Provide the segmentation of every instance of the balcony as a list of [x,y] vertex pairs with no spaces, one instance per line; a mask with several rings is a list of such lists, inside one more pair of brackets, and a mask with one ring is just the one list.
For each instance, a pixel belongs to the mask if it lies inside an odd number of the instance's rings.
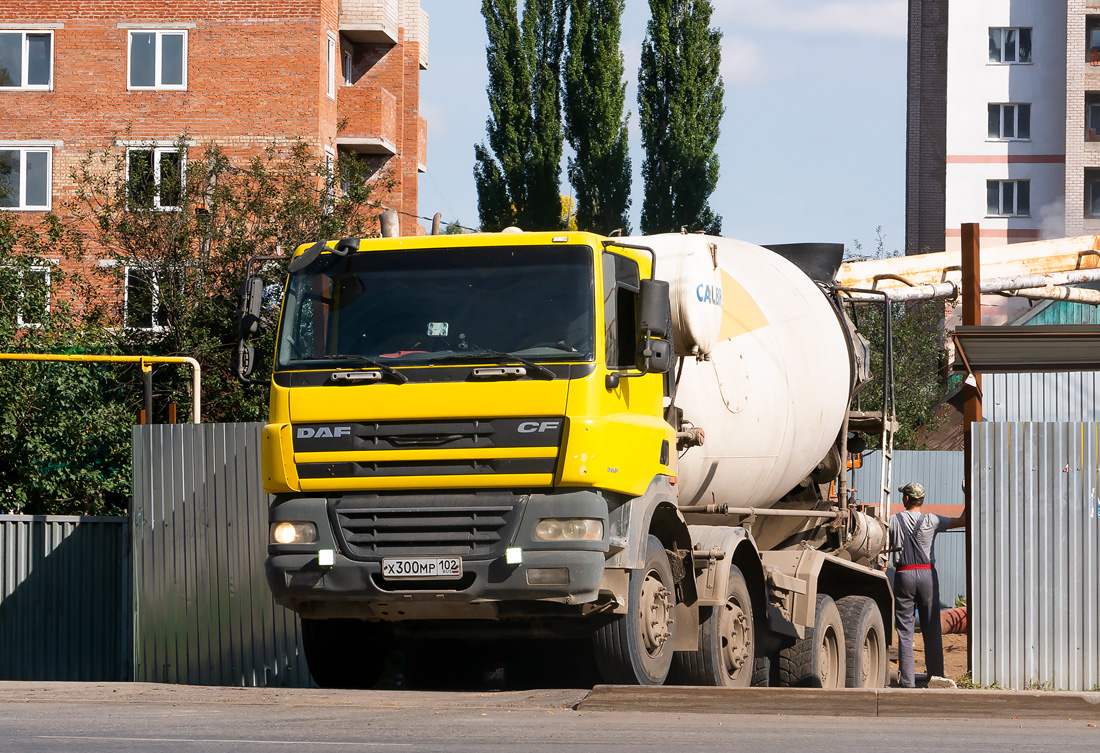
[[394,45],[398,43],[398,33],[400,22],[401,0],[340,0],[340,33],[348,39],[357,43],[364,43]]
[[341,87],[338,92],[337,105],[338,119],[347,121],[347,126],[338,132],[336,142],[339,147],[362,154],[392,156],[397,153],[397,116],[396,97],[381,86],[357,86],[353,87]]

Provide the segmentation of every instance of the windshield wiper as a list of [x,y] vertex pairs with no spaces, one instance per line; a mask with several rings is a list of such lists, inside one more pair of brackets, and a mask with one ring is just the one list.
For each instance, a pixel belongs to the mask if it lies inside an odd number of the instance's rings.
[[408,377],[389,366],[364,356],[348,354],[337,354],[313,358],[291,359],[290,363],[298,364],[305,363],[324,363],[334,361],[353,363],[354,365],[374,368],[403,384],[409,382]]
[[444,355],[430,359],[434,363],[453,361],[483,360],[495,363],[502,363],[510,361],[518,363],[539,374],[551,380],[556,377],[555,373],[550,369],[529,359],[508,352],[485,350],[475,350],[467,352]]

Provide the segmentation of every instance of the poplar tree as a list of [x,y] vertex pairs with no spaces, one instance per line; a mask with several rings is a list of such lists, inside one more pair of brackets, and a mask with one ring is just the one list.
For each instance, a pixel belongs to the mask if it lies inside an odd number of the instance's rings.
[[709,0],[650,0],[651,18],[643,44],[639,77],[639,117],[644,157],[642,172],[644,187],[641,227],[644,233],[670,232],[685,227],[690,231],[702,230],[715,235],[721,233],[721,218],[710,209],[709,198],[718,183],[719,163],[715,150],[724,111],[723,100],[724,89],[719,70],[721,58],[721,31],[709,27],[713,10]]
[[568,160],[568,175],[574,190],[577,228],[606,234],[617,228],[629,233],[628,215],[631,172],[627,135],[627,118],[623,114],[625,91],[623,57],[619,47],[624,0],[570,0],[570,22],[564,71],[564,103],[565,135],[576,155]]
[[484,143],[475,145],[475,178],[481,227],[485,230],[498,230],[511,224],[530,230],[549,230],[561,227],[560,163],[564,141],[561,117],[561,68],[564,46],[565,0],[525,0],[522,27],[519,23],[516,0],[483,0],[482,7],[488,38],[486,52],[489,81],[487,89],[491,113],[487,123],[488,148]]

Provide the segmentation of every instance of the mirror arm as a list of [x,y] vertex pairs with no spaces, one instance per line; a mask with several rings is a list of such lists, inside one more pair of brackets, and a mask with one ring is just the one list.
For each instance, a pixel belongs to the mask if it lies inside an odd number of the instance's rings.
[[635,378],[647,375],[649,372],[649,359],[652,354],[652,348],[650,347],[651,337],[650,330],[647,329],[645,336],[645,347],[643,351],[643,355],[646,359],[644,368],[637,372],[617,371],[609,372],[605,378],[605,387],[610,390],[617,388],[621,379],[626,378]]

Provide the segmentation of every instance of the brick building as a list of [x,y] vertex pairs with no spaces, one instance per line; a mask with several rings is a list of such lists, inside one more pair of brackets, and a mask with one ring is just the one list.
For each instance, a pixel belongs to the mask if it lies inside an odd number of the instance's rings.
[[980,222],[983,246],[1100,232],[1100,0],[989,0],[980,3],[944,0],[909,0],[909,114],[907,148],[907,253],[958,249],[961,222]]
[[[0,193],[0,209],[31,213],[60,210],[72,189],[70,171],[88,153],[110,145],[127,151],[128,168],[150,172],[156,179],[180,169],[181,157],[173,145],[184,132],[193,144],[218,143],[233,162],[244,161],[270,144],[302,139],[322,158],[348,149],[390,168],[397,184],[384,202],[401,212],[402,233],[417,234],[417,174],[425,165],[426,122],[419,114],[419,74],[427,65],[428,19],[417,0],[136,0],[127,4],[105,0],[5,0],[0,18],[0,178],[7,190]],[[172,196],[155,190],[156,206],[171,206]]]

